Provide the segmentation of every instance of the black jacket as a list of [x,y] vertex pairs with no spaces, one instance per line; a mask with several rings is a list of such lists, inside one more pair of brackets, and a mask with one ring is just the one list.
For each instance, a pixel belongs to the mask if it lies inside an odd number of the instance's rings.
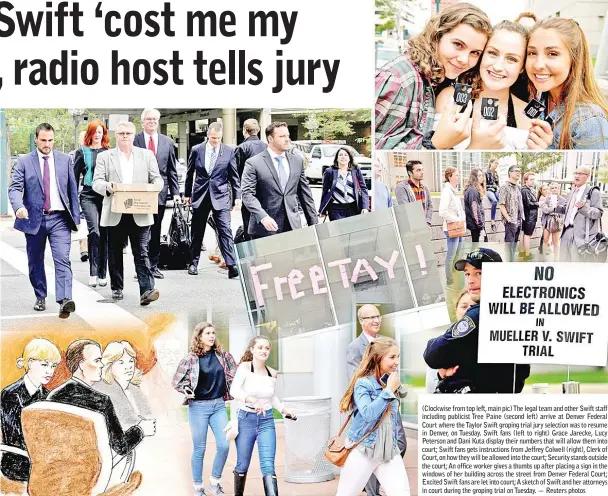
[[[464,192],[464,204],[466,220],[466,227],[470,230],[482,230],[485,225],[485,217],[483,208],[483,204],[480,192],[475,188],[469,185]],[[477,222],[475,219],[475,214],[473,202],[476,202],[477,210],[476,208]]]
[[[0,395],[0,416],[2,427],[2,431],[3,441],[6,445],[26,450],[21,421],[21,414],[24,408],[31,404],[45,399],[49,393],[44,387],[31,396],[27,390],[23,378],[3,389]],[[28,459],[20,455],[9,453],[4,453],[1,460],[1,470],[3,475],[12,480],[21,481],[28,481],[30,472],[30,463]]]
[[[156,159],[158,164],[159,172],[164,181],[164,185],[158,197],[158,204],[164,206],[168,198],[171,199],[175,196],[179,195],[179,187],[176,163],[175,146],[173,140],[165,135],[158,133],[158,148],[156,151]],[[134,141],[134,146],[146,149],[146,140],[143,132],[136,134]]]
[[499,188],[499,185],[498,174],[494,173],[490,170],[487,170],[485,174],[486,176],[486,190],[490,191],[497,192]]
[[123,432],[118,416],[117,416],[109,396],[94,390],[81,383],[76,380],[72,379],[50,393],[47,399],[54,402],[66,404],[88,409],[92,411],[101,413],[105,416],[109,438],[110,446],[114,451],[120,455],[125,455],[132,451],[141,441],[144,436],[143,430],[136,425]]
[[257,136],[249,136],[237,147],[235,153],[237,164],[237,169],[239,178],[243,177],[242,176],[246,161],[250,158],[262,152],[267,148],[267,144],[259,139]]
[[524,205],[524,212],[526,221],[532,221],[532,218],[536,222],[538,211],[539,205],[538,201],[537,196],[534,190],[524,185],[521,189],[523,205]]

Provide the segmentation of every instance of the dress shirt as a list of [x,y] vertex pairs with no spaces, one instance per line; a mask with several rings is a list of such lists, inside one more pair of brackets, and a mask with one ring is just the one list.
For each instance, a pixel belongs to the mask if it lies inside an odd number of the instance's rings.
[[[52,150],[48,155],[48,159],[50,176],[50,194],[51,198],[50,205],[50,210],[65,210],[60,196],[56,178],[54,162],[54,154]],[[44,154],[37,150],[39,160],[39,164],[41,169],[41,178],[44,178]]]
[[[205,170],[210,171],[211,162],[211,158],[213,153],[214,147],[211,146],[209,142],[208,141],[205,147]],[[215,147],[216,153],[216,164],[219,157],[220,150],[221,146],[221,143],[216,149]]]
[[[268,150],[274,166],[276,171],[277,164],[275,159],[280,156],[282,158],[281,165],[286,173],[286,177],[289,178],[290,170],[290,166],[285,152],[284,151],[281,155],[274,153],[269,147],[267,150]],[[278,170],[277,173],[278,175]]]
[[146,149],[150,150],[149,149],[149,143],[150,139],[152,139],[154,143],[154,149],[157,155],[158,153],[158,133],[156,132],[151,135],[145,132],[144,133],[144,134]]
[[568,206],[566,222],[565,223],[566,226],[570,226],[574,224],[574,219],[579,209],[575,205],[576,203],[581,201],[583,194],[585,190],[585,184],[573,191],[570,203]]
[[40,387],[36,387],[32,381],[29,377],[27,373],[26,373],[23,378],[24,384],[28,393],[32,396],[37,392],[40,392],[41,388]]
[[363,333],[365,337],[366,337],[370,344],[371,343],[375,341],[375,338],[371,336],[364,332]]
[[124,152],[120,151],[120,163],[122,179],[122,184],[133,184],[134,163],[133,152],[131,152],[128,158]]

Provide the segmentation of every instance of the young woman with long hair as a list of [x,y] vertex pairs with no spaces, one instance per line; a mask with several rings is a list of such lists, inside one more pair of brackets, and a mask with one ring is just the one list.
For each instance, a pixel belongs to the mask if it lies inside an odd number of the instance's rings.
[[495,226],[496,212],[498,203],[499,179],[497,168],[499,162],[497,158],[491,158],[489,161],[489,165],[485,175],[486,194],[491,203],[491,227],[494,232],[496,230]]
[[96,163],[97,155],[110,147],[108,131],[104,123],[99,120],[94,120],[88,123],[83,146],[76,151],[74,159],[74,171],[77,184],[79,184],[82,175],[82,190],[79,197],[82,210],[86,219],[88,230],[88,256],[90,271],[89,286],[94,287],[107,285],[108,244],[107,229],[100,225],[103,197],[93,190],[92,184]]
[[483,198],[486,194],[484,183],[485,175],[481,169],[472,169],[469,178],[464,194],[464,207],[466,218],[466,225],[471,233],[472,241],[476,243],[479,242],[480,234],[485,228],[485,215],[483,205]]
[[233,408],[238,408],[238,434],[236,438],[237,460],[234,472],[235,496],[243,496],[248,471],[255,442],[257,442],[265,496],[278,496],[278,488],[275,467],[276,443],[276,433],[273,412],[273,407],[284,416],[295,418],[293,413],[287,410],[276,395],[276,384],[277,372],[266,365],[271,349],[271,342],[265,336],[257,336],[251,339],[240,361],[230,392],[237,402]]
[[203,487],[203,461],[205,453],[208,428],[211,427],[216,441],[216,453],[213,463],[209,492],[211,496],[223,495],[224,491],[219,482],[228,456],[229,444],[224,430],[229,422],[224,402],[232,399],[229,393],[236,370],[236,363],[231,354],[223,349],[216,335],[215,325],[203,321],[194,328],[189,355],[180,362],[172,382],[173,388],[185,395],[184,404],[188,404],[188,417],[191,429],[193,448],[191,463],[195,496],[202,496],[206,494]]
[[531,261],[533,257],[530,252],[531,238],[535,230],[538,218],[538,212],[539,206],[537,193],[534,188],[535,174],[531,172],[524,173],[523,180],[524,184],[521,189],[524,208],[525,218],[522,225],[522,230],[523,234],[522,241],[524,254],[523,261]]
[[[549,185],[549,195],[541,207],[542,215],[541,220],[543,227],[543,241],[545,257],[545,261],[555,261],[559,261],[560,237],[563,229],[565,214],[560,214],[555,211],[557,207],[562,207],[566,204],[566,200],[560,193],[560,185],[554,182]],[[548,252],[549,244],[552,244],[553,255],[551,260],[549,259]]]
[[321,215],[328,215],[330,221],[349,217],[368,211],[369,205],[368,192],[363,174],[354,161],[354,157],[349,149],[341,146],[336,153],[332,167],[328,167],[323,174],[322,196],[319,211]]
[[531,83],[530,94],[541,93],[540,100],[546,107],[543,117],[548,116],[553,126],[553,140],[550,149],[608,149],[608,105],[595,79],[589,46],[583,31],[575,20],[562,18],[550,18],[539,22],[531,29],[527,51],[526,70]]
[[466,219],[465,212],[462,205],[458,190],[458,186],[460,181],[460,172],[454,167],[446,167],[444,174],[445,180],[441,195],[439,210],[439,214],[443,219],[443,230],[446,238],[447,248],[445,263],[445,273],[448,286],[451,286],[453,282],[453,273],[454,269],[453,264],[457,253],[460,248],[463,241],[463,236],[450,237],[448,229],[448,223],[456,222],[460,222],[464,223]]
[[[486,46],[479,67],[479,72],[468,73],[462,81],[472,85],[473,117],[470,121],[471,136],[455,146],[455,148],[516,150],[521,149],[545,149],[551,144],[553,137],[550,125],[542,120],[531,120],[524,113],[528,98],[527,91],[527,77],[524,70],[528,37],[528,30],[521,25],[510,21],[503,21],[495,26]],[[498,113],[500,118],[495,122],[487,121],[482,124],[481,117],[482,98],[493,98],[499,101]],[[443,90],[437,99],[437,112],[434,120],[440,121],[443,110],[454,98],[454,88],[450,87]],[[517,90],[523,88],[521,92]]]
[[410,490],[407,475],[397,442],[399,401],[395,393],[400,386],[399,365],[400,352],[397,343],[389,338],[380,336],[368,345],[359,367],[353,376],[345,393],[340,401],[340,412],[352,411],[352,417],[345,444],[347,448],[355,446],[351,451],[342,469],[336,496],[358,496],[372,474],[376,476],[387,496],[409,496]]
[[445,117],[433,135],[435,107],[435,93],[446,80],[456,80],[459,76],[477,65],[492,29],[488,16],[476,6],[466,3],[458,3],[447,7],[427,23],[422,33],[408,41],[408,46],[404,53],[380,69],[376,76],[375,137],[377,149],[390,149],[451,148],[468,136],[465,117],[470,113],[470,105],[466,114],[453,112]]

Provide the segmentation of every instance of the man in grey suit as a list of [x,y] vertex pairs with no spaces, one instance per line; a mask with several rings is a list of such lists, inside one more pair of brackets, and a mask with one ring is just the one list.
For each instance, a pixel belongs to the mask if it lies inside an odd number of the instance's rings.
[[[381,329],[382,316],[375,305],[365,304],[359,308],[357,315],[363,331],[358,338],[351,342],[347,349],[347,376],[349,381],[353,377],[361,362],[364,354],[367,348],[376,338]],[[366,496],[380,496],[380,484],[375,476],[372,474],[365,488]],[[402,458],[406,454],[407,442],[400,417],[398,424],[401,427],[398,433],[398,443]],[[401,398],[405,396],[405,393],[401,393],[401,388],[395,393]]]
[[158,268],[160,253],[161,227],[165,211],[166,201],[172,198],[175,203],[180,200],[174,141],[169,137],[158,132],[159,121],[161,114],[157,109],[148,108],[143,110],[141,116],[143,131],[135,136],[134,143],[135,147],[148,149],[155,155],[161,177],[163,178],[164,184],[158,198],[158,213],[154,215],[154,223],[150,229],[149,258],[153,276],[160,279],[165,278]]
[[309,225],[316,224],[318,219],[315,205],[305,173],[302,159],[294,154],[286,154],[290,146],[289,131],[286,122],[272,122],[266,129],[268,149],[246,161],[241,183],[244,206],[252,213],[247,230],[250,236],[255,239],[302,228],[298,201]]
[[601,195],[598,188],[593,188],[588,182],[592,170],[587,166],[581,166],[576,169],[574,177],[574,185],[563,205],[553,205],[553,212],[565,214],[564,227],[561,237],[559,260],[563,262],[574,262],[581,261],[577,249],[587,243],[586,228],[589,222],[589,239],[593,239],[599,231],[600,224],[599,220],[603,214]]
[[109,248],[109,264],[112,294],[112,299],[123,300],[124,277],[123,262],[123,246],[126,239],[130,239],[140,291],[140,304],[145,306],[159,298],[159,292],[156,288],[148,256],[148,250],[150,227],[154,222],[153,214],[122,214],[111,211],[111,205],[116,183],[127,184],[153,184],[157,186],[157,191],[161,191],[164,181],[160,175],[155,157],[151,151],[133,147],[135,128],[132,122],[122,122],[117,125],[116,134],[117,148],[100,153],[97,158],[93,181],[93,189],[104,197],[100,225],[108,228]]
[[406,170],[408,175],[408,179],[400,182],[396,187],[395,193],[398,204],[411,203],[418,201],[422,203],[426,218],[426,222],[429,227],[432,225],[432,220],[433,208],[431,195],[428,187],[422,183],[424,175],[424,169],[421,161],[415,160],[411,160],[406,163]]

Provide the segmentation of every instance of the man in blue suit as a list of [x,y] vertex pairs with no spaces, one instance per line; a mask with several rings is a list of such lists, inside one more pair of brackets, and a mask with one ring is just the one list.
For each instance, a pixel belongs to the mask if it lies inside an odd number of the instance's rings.
[[236,278],[239,274],[235,265],[234,244],[232,235],[230,210],[232,206],[236,209],[240,208],[241,202],[241,191],[234,149],[221,143],[223,132],[222,123],[214,122],[209,127],[207,141],[193,147],[189,156],[187,173],[185,185],[185,202],[192,205],[193,211],[191,230],[192,236],[188,274],[193,275],[198,275],[198,264],[208,217],[212,213],[216,226],[221,251],[228,269],[228,278]]
[[164,182],[163,188],[158,197],[158,213],[154,215],[154,222],[150,231],[149,256],[152,273],[155,278],[163,279],[164,275],[159,270],[161,230],[167,199],[173,199],[174,202],[179,201],[179,189],[174,142],[171,138],[158,132],[158,128],[161,114],[157,109],[148,108],[143,110],[141,117],[143,128],[143,132],[136,134],[134,140],[134,146],[148,149],[155,155],[160,174]]
[[46,308],[47,285],[44,264],[44,257],[47,238],[50,244],[55,268],[55,297],[60,306],[59,318],[67,318],[75,309],[75,304],[72,298],[72,273],[70,259],[71,231],[77,231],[77,227],[80,223],[80,209],[78,199],[78,189],[75,179],[72,161],[68,155],[54,150],[54,129],[49,123],[42,123],[36,127],[36,151],[20,158],[14,171],[9,189],[9,198],[16,216],[15,229],[25,232],[30,281],[34,289],[36,300],[34,310],[43,312]]

